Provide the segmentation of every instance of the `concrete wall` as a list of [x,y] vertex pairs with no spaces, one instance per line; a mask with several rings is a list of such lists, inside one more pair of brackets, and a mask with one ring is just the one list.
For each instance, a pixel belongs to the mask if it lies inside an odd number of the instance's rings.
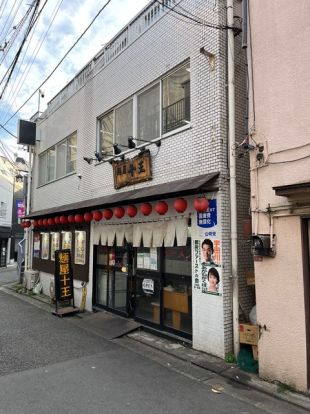
[[[253,55],[253,79],[250,72],[250,92],[254,86],[254,96],[250,94],[251,113],[249,125],[253,134],[253,144],[263,144],[263,160],[257,162],[258,148],[254,150],[251,157],[251,173],[253,224],[253,231],[262,234],[270,232],[270,223],[274,223],[274,231],[276,238],[276,258],[264,258],[262,262],[255,262],[257,306],[257,315],[259,323],[267,326],[267,331],[263,331],[259,344],[260,372],[262,376],[291,384],[302,390],[307,390],[306,342],[301,230],[300,215],[310,216],[309,197],[301,199],[276,196],[272,187],[310,181],[310,146],[309,142],[310,128],[309,121],[310,109],[310,82],[308,71],[310,60],[309,27],[310,3],[306,0],[297,1],[287,0],[284,7],[282,0],[269,1],[263,0],[259,2],[250,0],[249,5],[251,28],[251,54],[248,50],[249,59]],[[272,215],[266,214],[267,205],[271,206]],[[296,205],[296,201],[303,204],[303,211]],[[277,215],[284,215],[282,217],[271,219]]]

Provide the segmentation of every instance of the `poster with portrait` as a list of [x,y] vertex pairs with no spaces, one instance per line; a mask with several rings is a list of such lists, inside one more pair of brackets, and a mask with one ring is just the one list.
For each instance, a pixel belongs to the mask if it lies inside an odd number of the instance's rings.
[[34,233],[33,240],[33,257],[36,258],[40,258],[40,233]]
[[84,265],[85,265],[86,261],[86,231],[75,231],[75,264]]
[[71,232],[67,232],[63,231],[62,234],[62,249],[67,249],[71,250],[72,244],[72,234]]
[[42,241],[41,259],[46,260],[50,259],[49,258],[49,233],[41,233]]
[[51,233],[51,260],[54,261],[55,261],[55,251],[60,249],[60,233],[56,232],[52,232],[54,233]]

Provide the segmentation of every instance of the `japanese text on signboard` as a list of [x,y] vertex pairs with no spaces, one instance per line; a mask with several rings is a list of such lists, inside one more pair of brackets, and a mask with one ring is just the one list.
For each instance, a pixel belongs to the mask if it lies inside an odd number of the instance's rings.
[[71,263],[70,250],[57,250],[55,253],[55,290],[56,300],[59,301],[69,300],[73,298],[73,279],[72,274]]

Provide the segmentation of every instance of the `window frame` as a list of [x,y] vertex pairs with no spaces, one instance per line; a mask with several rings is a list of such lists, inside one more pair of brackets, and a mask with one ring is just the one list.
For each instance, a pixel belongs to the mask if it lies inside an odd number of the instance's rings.
[[[76,153],[77,151],[77,130],[76,130],[60,141],[48,148],[44,151],[38,156],[38,170],[37,187],[40,187],[76,173],[76,159],[75,162],[75,168],[73,171],[69,171],[68,165],[69,163],[68,159],[69,147],[69,142],[71,138],[75,136],[76,144]],[[64,159],[65,163],[64,174],[58,176],[57,164],[58,148],[66,142],[65,151],[65,155]],[[48,172],[49,168],[50,151],[55,151],[53,167],[54,169],[54,173],[51,179]],[[42,167],[43,157],[45,160],[44,171],[41,171]]]

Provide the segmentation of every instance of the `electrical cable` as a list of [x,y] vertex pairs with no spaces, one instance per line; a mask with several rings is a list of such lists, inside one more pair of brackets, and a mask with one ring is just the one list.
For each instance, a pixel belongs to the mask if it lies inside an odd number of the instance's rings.
[[35,94],[46,82],[53,74],[71,51],[81,39],[84,35],[89,29],[98,17],[102,12],[108,5],[112,0],[108,0],[102,7],[95,16],[90,23],[74,43],[65,54],[54,68],[52,71],[39,86],[17,110],[11,116],[4,124],[5,125],[18,113]]
[[253,63],[252,44],[251,26],[250,19],[250,4],[248,4],[248,21],[249,31],[250,43],[249,48],[250,46],[251,65],[251,76],[252,80],[251,85],[252,93],[252,97],[253,117],[253,125],[251,128],[251,130],[255,130],[256,121],[255,114],[255,104],[254,85],[254,74]]
[[[12,107],[23,85],[26,80],[33,63],[41,48],[54,20],[58,13],[60,7],[63,1],[64,0],[59,0],[59,1],[52,13],[50,22],[45,32],[42,33],[41,37],[30,58],[31,60],[27,64],[23,71],[23,73],[16,86],[15,86],[24,58],[25,58],[28,47],[27,48],[22,60],[20,64],[20,67],[13,85],[11,88],[10,94],[8,96],[8,107]],[[8,108],[2,119],[5,119],[9,112],[11,108]],[[31,38],[34,33],[33,30]],[[31,39],[28,45],[29,46]]]
[[[1,31],[0,32],[0,36],[1,42],[5,40],[5,34],[3,38],[2,40],[2,36],[1,38],[3,31],[4,33],[5,28],[9,22],[11,14],[12,14],[13,10],[13,8],[12,8],[9,13],[3,26],[2,27]],[[6,7],[7,1],[7,0],[6,1],[4,5],[2,15]],[[16,0],[15,1],[16,3]]]

